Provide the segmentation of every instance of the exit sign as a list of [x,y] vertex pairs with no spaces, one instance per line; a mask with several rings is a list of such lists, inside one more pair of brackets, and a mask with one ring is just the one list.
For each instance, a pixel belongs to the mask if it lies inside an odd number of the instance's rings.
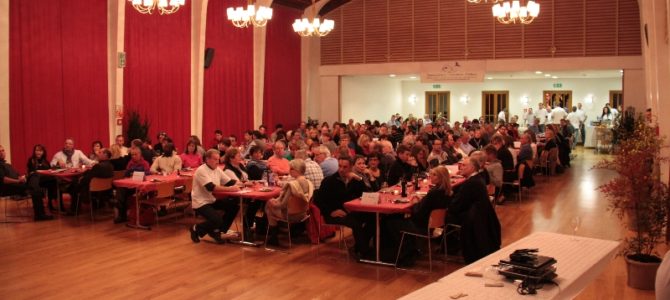
[[553,86],[553,88],[562,88],[562,83],[554,83]]
[[433,86],[431,86],[435,89],[440,89],[441,87],[441,85],[439,84],[433,84]]

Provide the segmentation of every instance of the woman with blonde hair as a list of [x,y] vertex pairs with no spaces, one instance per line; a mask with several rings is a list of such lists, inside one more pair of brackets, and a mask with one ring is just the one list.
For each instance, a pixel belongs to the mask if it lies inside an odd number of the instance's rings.
[[417,228],[421,232],[427,228],[431,212],[436,209],[446,208],[450,201],[452,193],[450,176],[448,169],[444,166],[439,166],[429,170],[429,179],[432,186],[428,192],[412,209],[412,221]]

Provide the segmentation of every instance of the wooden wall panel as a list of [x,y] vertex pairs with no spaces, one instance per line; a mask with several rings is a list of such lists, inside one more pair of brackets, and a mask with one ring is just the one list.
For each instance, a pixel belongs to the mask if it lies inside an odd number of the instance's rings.
[[617,6],[617,1],[607,0],[590,0],[585,2],[586,8],[586,16],[585,20],[586,24],[586,45],[585,56],[611,56],[616,55],[616,44],[617,34],[616,30]]
[[407,62],[413,60],[413,1],[403,0],[388,0],[389,28],[390,35],[389,38],[389,61],[394,62]]
[[439,36],[439,10],[435,8],[438,7],[438,0],[414,1],[414,61],[435,61],[439,60],[438,54]]
[[340,27],[342,26],[342,10],[337,9],[331,12],[325,16],[325,18],[332,19],[335,23],[335,29],[325,37],[321,38],[321,64],[325,65],[342,64],[342,31]]
[[551,47],[553,46],[553,32],[552,28],[553,16],[553,6],[554,0],[546,0],[538,2],[540,5],[540,15],[528,26],[523,26],[524,31],[523,40],[524,57],[529,58],[537,58],[552,57]]
[[513,24],[505,25],[497,22],[491,15],[491,3],[471,4],[464,0],[352,0],[326,15],[336,21],[335,31],[322,40],[322,64],[336,64],[455,60],[464,59],[485,59],[637,55],[641,54],[641,28],[637,0],[540,0],[540,15],[529,25]]
[[440,51],[439,56],[439,60],[453,60],[465,58],[466,42],[466,33],[465,29],[467,25],[466,22],[466,1],[440,0],[439,5],[440,18],[439,29],[439,35],[440,39],[439,46]]
[[[342,6],[342,26],[340,26],[343,35],[342,42],[342,64],[355,64],[364,62],[364,24],[363,1],[358,1],[352,1]],[[335,24],[336,27],[339,24]]]
[[[365,55],[365,63],[380,63],[388,61],[389,40],[388,21],[388,11],[387,0],[365,0]],[[368,7],[372,7],[376,9],[368,9]]]

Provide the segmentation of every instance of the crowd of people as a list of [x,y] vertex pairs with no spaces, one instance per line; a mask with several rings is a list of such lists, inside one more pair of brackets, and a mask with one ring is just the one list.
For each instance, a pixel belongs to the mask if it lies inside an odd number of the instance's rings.
[[[416,178],[427,177],[432,186],[423,200],[415,198],[411,218],[400,215],[387,215],[380,224],[387,257],[395,257],[400,230],[425,231],[431,211],[440,208],[448,208],[447,223],[461,227],[460,237],[450,239],[449,252],[461,251],[466,261],[470,262],[496,250],[500,245],[500,225],[488,196],[492,196],[501,205],[513,190],[505,188],[503,183],[518,180],[523,187],[534,186],[533,176],[537,167],[538,143],[547,151],[558,147],[562,166],[569,167],[570,138],[574,132],[566,115],[559,119],[553,118],[538,124],[538,118],[523,132],[519,132],[518,118],[512,117],[510,121],[488,122],[478,119],[451,123],[441,117],[419,119],[394,115],[388,122],[370,121],[359,123],[353,121],[316,124],[303,122],[294,130],[286,130],[279,123],[270,134],[265,126],[245,132],[240,142],[234,135],[226,136],[218,129],[209,144],[203,144],[197,136],[191,136],[180,154],[167,133],[161,132],[155,145],[145,140],[132,140],[127,146],[123,135],[117,136],[114,144],[104,149],[101,142],[94,142],[89,156],[75,148],[73,139],[66,139],[63,148],[48,162],[46,147],[36,144],[28,161],[28,174],[21,176],[5,159],[4,149],[0,147],[1,194],[29,193],[32,197],[36,221],[53,219],[44,208],[43,200],[47,195],[49,210],[55,210],[56,184],[64,185],[60,190],[70,194],[72,201],[65,213],[76,215],[80,198],[87,197],[90,178],[111,178],[114,171],[124,171],[127,177],[138,171],[150,174],[169,174],[182,169],[193,169],[192,208],[206,220],[190,228],[190,239],[196,243],[207,234],[218,243],[225,243],[223,235],[232,224],[240,208],[237,200],[214,198],[213,191],[237,191],[256,180],[270,181],[279,176],[288,176],[280,196],[267,202],[249,200],[245,202],[244,227],[246,237],[253,239],[264,226],[269,226],[268,244],[277,244],[277,221],[287,216],[292,220],[302,219],[313,202],[320,210],[326,223],[343,225],[352,228],[355,244],[351,254],[360,258],[372,256],[375,224],[374,214],[346,211],[344,203],[360,197],[365,191],[378,191],[402,182],[414,182]],[[82,164],[91,168],[80,178],[64,184],[51,177],[41,175],[36,171],[54,168],[79,168]],[[116,195],[117,223],[127,222],[127,200],[138,191],[118,187]],[[445,165],[462,165],[458,175],[466,179],[456,187],[451,185],[451,176]],[[410,264],[417,251],[410,240],[403,255],[404,261]],[[520,142],[516,163],[509,149],[515,147],[515,142]],[[264,213],[265,219],[256,217],[259,211]]]

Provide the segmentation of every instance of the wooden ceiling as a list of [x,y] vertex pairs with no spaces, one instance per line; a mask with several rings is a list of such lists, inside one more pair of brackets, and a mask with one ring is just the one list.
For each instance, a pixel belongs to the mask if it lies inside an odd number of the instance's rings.
[[[272,4],[277,4],[298,9],[303,10],[308,7],[312,4],[312,0],[274,0]],[[331,0],[325,4],[323,8],[320,10],[319,15],[324,15],[342,5],[352,0]],[[314,1],[317,2],[319,1]]]

